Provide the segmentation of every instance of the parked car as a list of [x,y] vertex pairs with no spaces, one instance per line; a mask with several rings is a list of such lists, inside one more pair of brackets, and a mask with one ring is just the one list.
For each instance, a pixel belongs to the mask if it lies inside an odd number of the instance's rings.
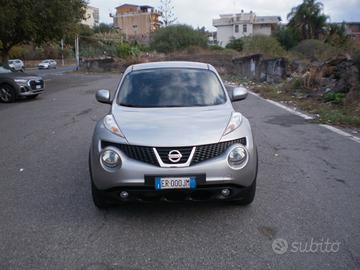
[[246,205],[253,201],[255,194],[258,165],[257,150],[248,119],[234,109],[231,102],[247,98],[246,88],[235,88],[229,96],[219,75],[213,66],[204,63],[182,62],[160,62],[134,65],[127,68],[112,99],[108,90],[98,90],[95,97],[99,102],[112,105],[110,112],[97,123],[93,135],[89,156],[89,167],[91,178],[92,195],[95,205],[100,208],[105,208],[117,203],[137,201],[180,201],[185,200],[198,201],[217,200]]
[[47,60],[44,60],[38,64],[38,69],[49,69],[53,68],[56,69],[57,63],[55,60],[49,59],[45,59]]
[[31,75],[24,73],[15,72],[0,65],[0,101],[3,102],[8,103],[12,102],[21,97],[31,99],[36,97],[43,92],[44,88],[44,82],[42,78],[38,76]]
[[24,72],[25,68],[25,66],[22,60],[18,59],[12,59],[8,60],[8,66],[14,71],[20,71]]

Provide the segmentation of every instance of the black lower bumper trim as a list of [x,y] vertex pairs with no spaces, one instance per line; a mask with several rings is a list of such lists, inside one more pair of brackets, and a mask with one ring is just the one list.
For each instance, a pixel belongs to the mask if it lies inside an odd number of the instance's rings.
[[[209,185],[207,186],[200,186],[195,189],[167,190],[156,190],[152,187],[118,187],[103,191],[99,191],[106,199],[115,202],[159,202],[163,201],[168,202],[176,202],[193,201],[197,202],[206,201],[216,201],[241,200],[245,194],[247,194],[249,187],[245,187],[236,185]],[[128,195],[127,199],[122,199],[119,194],[123,191],[127,191]],[[227,196],[224,196],[221,191],[225,189],[229,189],[231,193]]]

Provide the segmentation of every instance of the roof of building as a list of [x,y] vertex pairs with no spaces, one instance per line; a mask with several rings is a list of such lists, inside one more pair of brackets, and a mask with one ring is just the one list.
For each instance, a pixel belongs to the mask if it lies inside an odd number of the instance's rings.
[[122,7],[127,7],[142,8],[154,8],[154,7],[147,5],[140,5],[128,4],[126,3],[122,5],[116,7],[116,9]]
[[279,16],[256,16],[255,21],[252,23],[257,24],[274,23],[279,23],[281,21],[281,17]]
[[221,26],[232,25],[236,23],[239,24],[243,23],[260,24],[276,24],[280,22],[282,17],[278,16],[256,16],[255,13],[239,13],[237,14],[222,14],[220,15],[220,19],[215,19],[213,20],[213,24],[216,28],[216,26]]

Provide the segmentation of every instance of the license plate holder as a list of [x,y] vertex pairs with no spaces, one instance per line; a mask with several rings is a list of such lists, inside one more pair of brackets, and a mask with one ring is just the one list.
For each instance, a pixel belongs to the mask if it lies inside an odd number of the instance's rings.
[[155,177],[155,189],[157,190],[186,189],[195,189],[197,185],[196,181],[196,177],[192,176],[181,177],[177,177],[173,176],[175,177]]

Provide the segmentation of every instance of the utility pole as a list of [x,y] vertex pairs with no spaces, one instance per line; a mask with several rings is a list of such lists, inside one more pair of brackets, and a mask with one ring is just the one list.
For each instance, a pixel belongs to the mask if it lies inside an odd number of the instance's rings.
[[61,55],[62,59],[62,66],[64,66],[64,41],[65,40],[61,39],[61,51],[62,57]]
[[79,56],[79,35],[76,35],[75,42],[75,50],[76,66],[76,70],[80,69],[79,68],[80,63],[79,59],[80,61]]

